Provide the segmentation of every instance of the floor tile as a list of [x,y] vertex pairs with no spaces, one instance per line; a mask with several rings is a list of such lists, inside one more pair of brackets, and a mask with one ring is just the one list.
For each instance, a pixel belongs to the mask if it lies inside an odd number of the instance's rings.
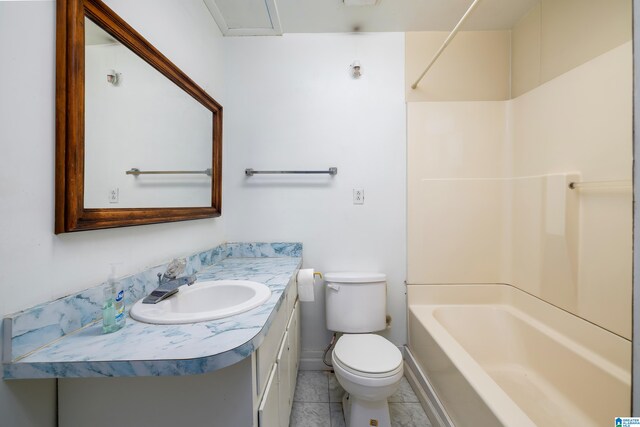
[[329,403],[312,403],[294,402],[292,408],[290,419],[290,427],[331,427]]
[[331,427],[346,427],[345,422],[342,405],[341,403],[330,403],[330,407]]
[[422,407],[419,403],[389,403],[389,406],[391,422],[392,427],[430,427],[431,425]]
[[299,371],[297,379],[296,388],[294,394],[294,401],[312,403],[329,402],[329,386],[328,373],[325,371]]
[[339,383],[334,373],[329,373],[329,402],[342,402],[342,398],[345,392],[341,385]]
[[409,383],[404,376],[401,381],[399,389],[387,400],[391,403],[420,403],[414,391]]
[[[344,391],[337,380],[334,373],[326,371],[299,371],[290,421],[290,427],[345,427],[345,421],[341,401]],[[412,388],[406,378],[402,378],[399,389],[389,399],[389,407],[392,427],[431,427],[427,417]]]

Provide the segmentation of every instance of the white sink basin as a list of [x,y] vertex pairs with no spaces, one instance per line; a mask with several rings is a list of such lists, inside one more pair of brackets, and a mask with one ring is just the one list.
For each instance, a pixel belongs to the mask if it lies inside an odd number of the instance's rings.
[[199,322],[223,318],[244,312],[259,306],[268,300],[271,295],[271,290],[264,284],[252,281],[234,280],[218,280],[197,282],[190,286],[183,286],[178,293],[156,304],[143,304],[141,299],[132,306],[130,313],[131,317],[142,322],[157,324],[178,324]]

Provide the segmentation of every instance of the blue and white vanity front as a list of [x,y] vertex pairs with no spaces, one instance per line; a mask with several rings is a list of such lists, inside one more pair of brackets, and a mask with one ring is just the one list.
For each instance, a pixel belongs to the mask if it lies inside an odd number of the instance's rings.
[[[4,318],[3,373],[5,380],[33,378],[58,378],[59,423],[66,427],[83,426],[188,426],[261,427],[288,426],[300,355],[300,314],[295,277],[302,264],[302,245],[298,243],[227,243],[187,258],[186,274],[196,274],[199,280],[249,280],[267,284],[272,296],[261,306],[237,315],[205,322],[175,325],[158,325],[139,322],[129,317],[123,330],[110,334],[102,334],[100,314],[104,284],[70,296]],[[157,284],[156,273],[164,271],[164,264],[138,274],[122,279],[128,307],[152,291]]]

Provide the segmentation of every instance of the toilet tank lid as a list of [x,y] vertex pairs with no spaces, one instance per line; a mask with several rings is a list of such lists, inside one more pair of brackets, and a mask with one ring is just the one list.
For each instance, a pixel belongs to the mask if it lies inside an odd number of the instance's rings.
[[382,273],[352,272],[329,272],[324,274],[324,280],[328,282],[345,283],[363,283],[382,282],[386,281],[386,275]]

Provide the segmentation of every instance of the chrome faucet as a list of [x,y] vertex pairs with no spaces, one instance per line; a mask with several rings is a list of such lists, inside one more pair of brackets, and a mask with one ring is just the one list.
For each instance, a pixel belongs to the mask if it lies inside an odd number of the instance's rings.
[[196,280],[196,274],[178,278],[177,276],[183,272],[186,266],[186,259],[174,259],[168,266],[164,274],[158,272],[158,286],[151,294],[144,298],[142,302],[145,304],[155,304],[173,295],[179,291],[178,287],[185,285],[192,285]]

